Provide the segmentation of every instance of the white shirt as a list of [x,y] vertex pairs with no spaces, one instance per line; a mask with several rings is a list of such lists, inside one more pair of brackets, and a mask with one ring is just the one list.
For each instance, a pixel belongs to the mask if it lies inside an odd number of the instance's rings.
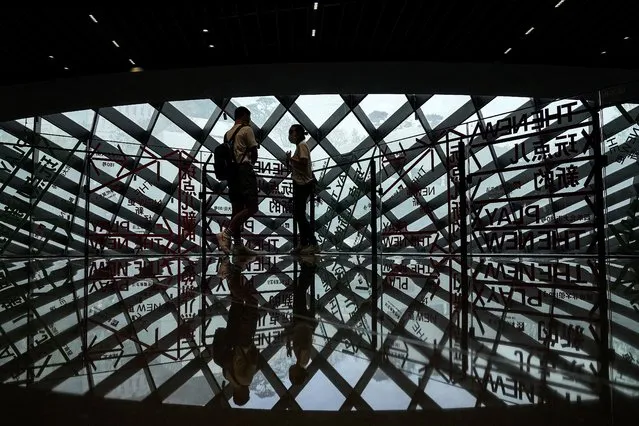
[[307,159],[307,164],[305,165],[296,162],[292,162],[292,178],[295,183],[302,185],[309,183],[313,180],[312,166],[311,162],[310,151],[306,141],[298,143],[293,157],[297,159]]

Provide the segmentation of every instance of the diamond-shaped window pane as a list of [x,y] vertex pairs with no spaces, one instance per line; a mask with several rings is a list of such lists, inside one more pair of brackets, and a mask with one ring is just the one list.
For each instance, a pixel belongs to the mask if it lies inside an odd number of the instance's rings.
[[196,142],[194,138],[189,135],[163,115],[160,115],[154,128],[152,135],[172,149],[179,149],[188,151],[192,150]]
[[200,99],[198,100],[176,101],[171,102],[171,104],[194,123],[201,128],[203,128],[213,114],[218,112],[219,108],[209,99]]
[[448,140],[450,140],[450,147],[451,151],[457,150],[457,145],[460,140],[466,145],[469,143],[469,138],[460,136],[459,134],[468,136],[472,135],[473,131],[477,125],[479,118],[476,112],[467,117],[464,121],[453,129],[454,131],[460,133],[452,133],[448,136]]
[[495,121],[503,116],[516,111],[523,107],[526,103],[530,101],[530,98],[524,97],[515,97],[499,96],[491,101],[480,110],[485,121],[486,120]]
[[261,128],[267,121],[275,110],[280,104],[276,98],[272,96],[263,96],[261,97],[241,97],[232,99],[232,103],[238,107],[243,106],[247,107],[251,113],[251,121]]
[[[345,397],[326,377],[321,371],[318,371],[304,387],[304,388],[297,397],[296,400],[302,409],[307,410],[337,411],[344,402]],[[322,397],[318,398],[319,393]]]
[[214,394],[210,386],[204,377],[201,374],[194,377],[193,376],[176,391],[163,401],[165,403],[171,404],[204,406],[209,401],[213,398]]
[[402,146],[405,149],[415,145],[417,143],[415,139],[422,139],[425,135],[425,131],[419,120],[415,118],[414,114],[412,114],[407,118],[389,134],[384,138],[384,142],[387,144],[389,149],[393,152],[401,150]]
[[52,123],[45,119],[41,119],[41,125],[40,134],[44,136],[58,135],[63,136],[70,136],[69,133],[52,124]]
[[362,394],[363,399],[375,410],[405,410],[409,405],[411,398],[394,382],[381,370],[377,370]]
[[457,386],[445,383],[441,377],[437,376],[432,376],[425,388],[425,393],[435,401],[441,408],[448,409],[468,408],[476,406],[475,405],[477,397],[471,395],[469,392]]
[[328,357],[328,361],[348,384],[352,387],[356,385],[364,372],[370,364],[371,361],[359,355],[360,354],[355,355],[353,352],[354,348],[347,348],[344,344],[340,344],[336,350]]
[[34,129],[34,119],[32,118],[21,118],[23,119],[18,119],[14,121],[22,126],[23,126],[27,129],[32,130]]
[[12,135],[1,129],[0,130],[0,143],[5,144],[13,144],[17,142],[18,138]]
[[128,134],[107,120],[101,118],[98,122],[95,134],[98,138],[103,140],[117,148],[119,146],[124,153],[128,155],[134,155],[138,154],[140,147],[140,143]]
[[523,137],[525,134],[535,132],[530,126],[522,126],[518,127],[515,134],[508,134],[502,130],[504,127],[504,123],[510,123],[510,121],[502,121],[511,116],[517,121],[524,114],[529,114],[533,111],[534,107],[530,106],[526,108],[522,108],[531,99],[522,97],[497,97],[481,109],[483,121],[475,121],[469,123],[469,128],[470,134],[474,136],[475,143],[481,143],[493,138],[499,139],[508,139],[505,142],[493,144],[498,156],[514,148],[517,141],[511,140],[514,137]]
[[296,146],[288,141],[289,130],[292,125],[298,123],[291,114],[287,112],[268,135],[271,140],[284,152],[289,151],[294,152]]
[[405,95],[388,95],[374,94],[366,96],[364,100],[359,105],[364,112],[375,127],[378,128],[402,106],[407,103],[407,99]]
[[[362,154],[360,145],[369,135],[354,114],[350,112],[327,137],[327,142],[331,145],[341,154],[352,153],[357,156]],[[371,146],[373,143],[371,140]]]
[[331,158],[327,152],[317,143],[311,150],[311,155],[313,167],[314,169],[320,165],[325,163],[327,159],[330,160]]
[[471,100],[469,95],[433,95],[420,109],[431,127],[431,128],[435,128],[443,121],[464,105]]
[[84,110],[82,111],[67,112],[63,114],[68,117],[81,126],[87,130],[90,130],[92,127],[95,115],[95,110]]
[[144,130],[147,130],[153,115],[156,111],[151,105],[147,104],[138,104],[134,105],[115,106],[115,109],[121,113]]
[[77,139],[73,137],[66,132],[51,123],[45,119],[41,119],[41,134],[48,140],[56,144],[59,148],[72,149],[77,145]]
[[338,95],[301,95],[296,101],[296,103],[304,112],[315,125],[318,128],[323,125],[330,116],[339,108],[344,105],[343,99]]
[[221,115],[216,122],[210,134],[210,136],[218,142],[222,143],[224,139],[224,135],[233,127],[234,123],[233,119],[227,115],[225,120],[224,115]]

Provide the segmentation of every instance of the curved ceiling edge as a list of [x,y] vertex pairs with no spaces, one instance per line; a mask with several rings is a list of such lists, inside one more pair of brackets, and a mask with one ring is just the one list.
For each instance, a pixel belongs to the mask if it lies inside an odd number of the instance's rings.
[[108,106],[206,98],[224,98],[241,96],[340,93],[398,93],[526,96],[548,98],[567,97],[639,79],[639,70],[626,70],[493,64],[430,63],[426,62],[370,63],[340,63],[284,64],[232,66],[103,75],[12,86],[0,86],[0,122],[24,117]]

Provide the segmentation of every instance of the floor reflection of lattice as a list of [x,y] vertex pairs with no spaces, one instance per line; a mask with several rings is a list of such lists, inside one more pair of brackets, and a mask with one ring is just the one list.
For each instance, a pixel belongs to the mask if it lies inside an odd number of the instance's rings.
[[[470,263],[470,292],[466,307],[458,296],[460,262],[455,256],[423,257],[317,256],[311,259],[274,255],[251,259],[212,257],[101,258],[8,260],[2,261],[0,377],[4,383],[73,394],[129,400],[161,400],[168,404],[238,406],[238,388],[249,392],[243,408],[307,410],[361,410],[454,409],[472,407],[598,401],[607,388],[617,398],[639,396],[636,318],[622,289],[612,293],[612,347],[601,340],[597,295],[584,259],[563,259],[562,282],[543,259],[504,260],[485,258]],[[605,382],[604,365],[609,365],[611,383]],[[463,329],[462,315],[467,315],[468,329]],[[218,337],[226,329],[226,340]]]

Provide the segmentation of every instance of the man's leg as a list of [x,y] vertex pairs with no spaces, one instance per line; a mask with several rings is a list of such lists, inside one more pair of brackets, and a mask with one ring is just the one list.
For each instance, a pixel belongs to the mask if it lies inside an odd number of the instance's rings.
[[[236,175],[229,179],[227,185],[229,193],[229,198],[232,206],[231,223],[234,216],[238,214],[238,212],[242,210],[242,205],[240,205],[241,198],[242,199],[238,182],[238,176]],[[240,233],[230,231],[230,225],[224,230],[216,235],[219,248],[226,254],[231,254],[231,240],[233,239],[237,244],[237,237],[241,240]]]
[[[244,205],[243,201],[239,200],[233,200],[232,205],[232,215],[231,219],[240,213],[244,209]],[[233,237],[233,243],[236,247],[242,245],[241,232],[242,228],[238,228],[233,230],[232,239]]]
[[300,231],[303,241],[306,241],[305,246],[300,253],[303,254],[309,254],[319,252],[319,248],[317,245],[317,240],[314,234],[314,232],[306,216],[306,206],[307,202],[311,197],[313,190],[313,184],[307,184],[300,186],[300,202],[303,206],[299,214],[300,217],[298,221]]
[[229,235],[239,234],[244,226],[244,223],[258,211],[257,178],[251,165],[241,165],[238,174],[238,182],[243,204],[243,208],[238,213],[233,215],[229,228]]

